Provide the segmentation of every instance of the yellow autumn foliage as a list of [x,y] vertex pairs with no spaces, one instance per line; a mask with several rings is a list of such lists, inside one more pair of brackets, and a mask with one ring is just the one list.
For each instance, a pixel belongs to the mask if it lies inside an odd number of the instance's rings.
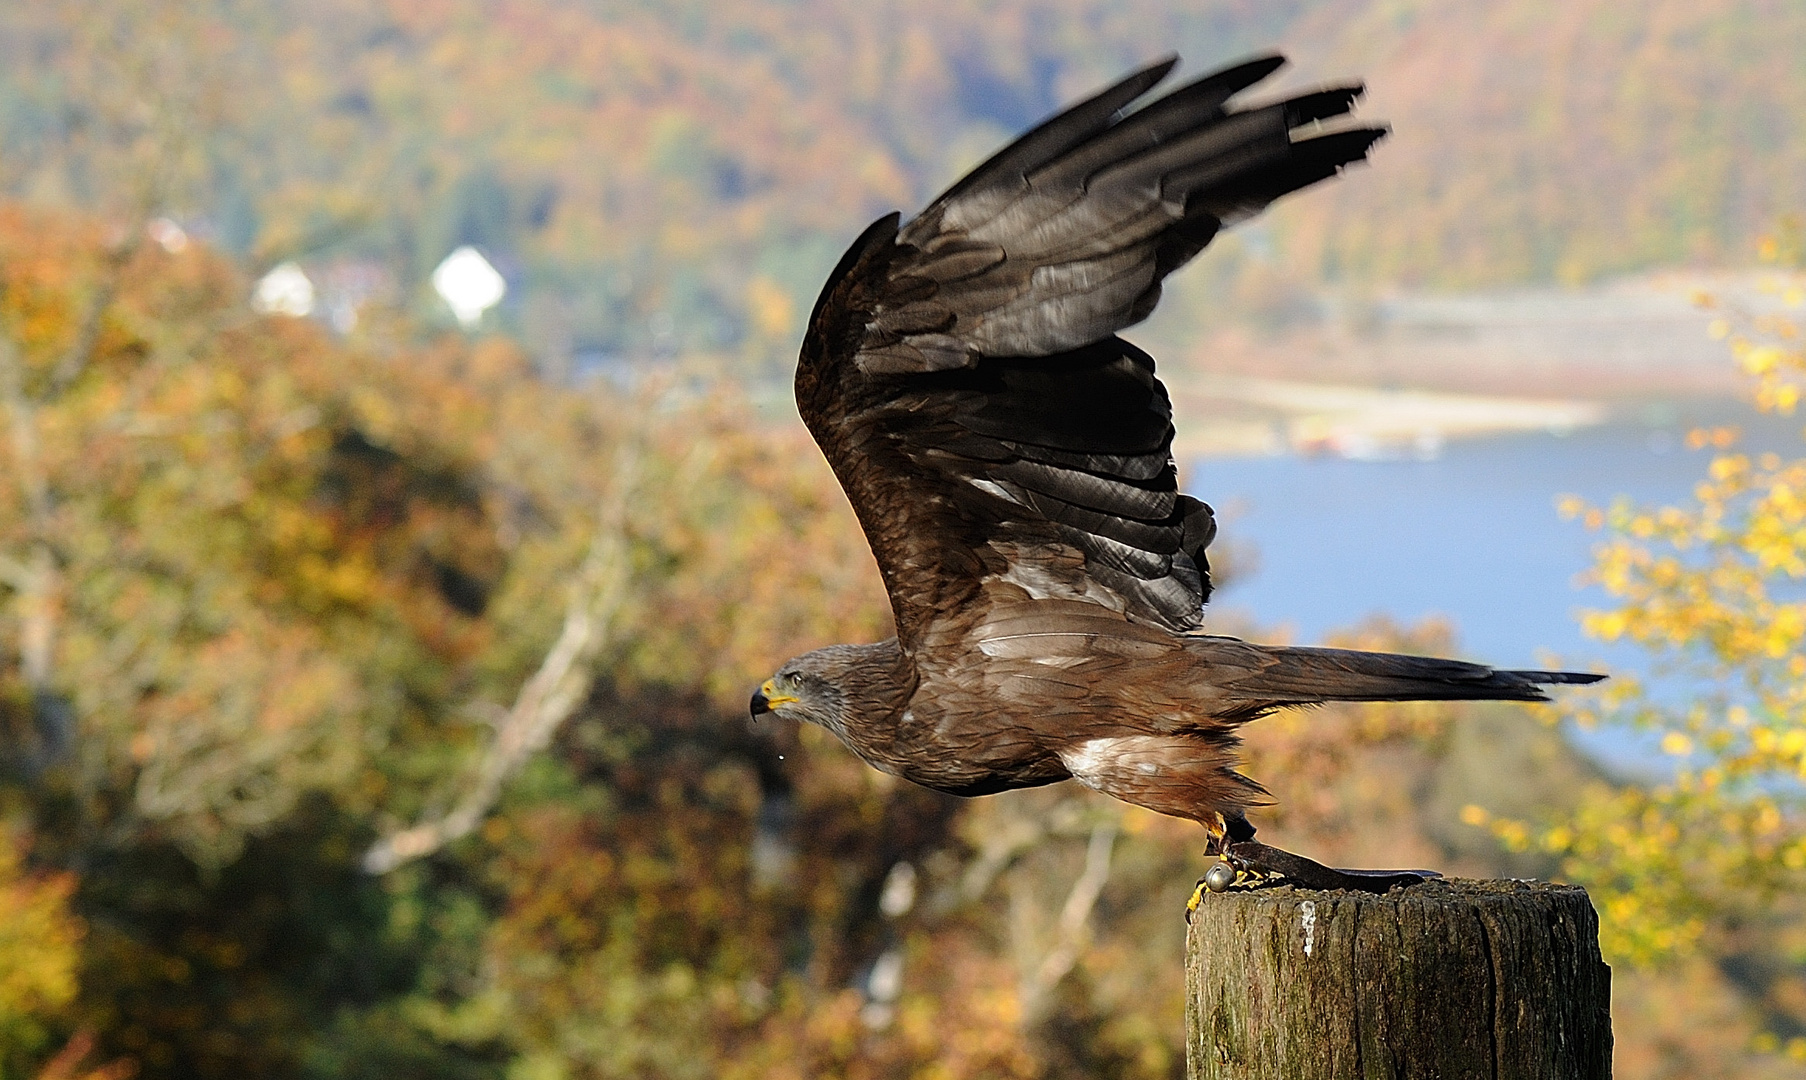
[[26,867],[19,837],[0,827],[0,1069],[19,1055],[37,1050],[49,1039],[46,1027],[75,998],[82,925],[70,910],[69,901],[75,884],[72,874],[37,874]]
[[[1560,511],[1604,532],[1590,576],[1616,603],[1583,616],[1585,631],[1601,641],[1634,643],[1654,655],[1659,673],[1680,681],[1659,694],[1636,678],[1619,676],[1605,694],[1567,710],[1580,724],[1620,723],[1646,730],[1676,766],[1670,781],[1593,791],[1570,817],[1536,831],[1519,823],[1494,823],[1494,831],[1513,846],[1537,846],[1562,858],[1565,874],[1591,888],[1602,919],[1602,945],[1611,959],[1649,964],[1707,946],[1740,925],[1785,919],[1806,880],[1806,574],[1806,458],[1739,451],[1733,431],[1693,431],[1689,446],[1719,450],[1687,504],[1649,508],[1622,501],[1602,509],[1564,498]],[[1806,274],[1797,227],[1763,243],[1763,257],[1774,267],[1762,311],[1726,310],[1713,327],[1754,382],[1754,402],[1764,413],[1792,414],[1806,384]]]

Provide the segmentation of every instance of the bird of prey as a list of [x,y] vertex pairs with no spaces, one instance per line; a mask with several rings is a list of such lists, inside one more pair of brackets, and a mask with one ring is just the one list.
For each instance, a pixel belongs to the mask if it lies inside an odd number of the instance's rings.
[[1267,800],[1263,787],[1235,770],[1239,726],[1280,708],[1329,702],[1463,699],[1546,700],[1545,684],[1594,682],[1602,675],[1497,669],[1453,660],[1333,649],[1271,646],[1202,632],[1210,584],[1206,550],[1217,529],[1210,506],[1178,491],[1170,402],[1149,355],[1114,335],[1153,312],[1165,277],[1199,253],[1220,229],[1362,160],[1386,130],[1347,119],[1363,87],[1339,86],[1256,106],[1236,99],[1285,62],[1269,55],[1219,71],[1140,104],[1177,62],[1159,61],[1042,123],[962,178],[906,225],[895,212],[867,227],[832,272],[811,315],[794,380],[798,409],[850,500],[883,574],[897,633],[876,644],[832,645],[789,660],[751,698],[751,710],[820,724],[877,769],[941,791],[970,797],[1071,779],[1142,808],[1203,823],[1223,850],[1254,835],[1243,811]]

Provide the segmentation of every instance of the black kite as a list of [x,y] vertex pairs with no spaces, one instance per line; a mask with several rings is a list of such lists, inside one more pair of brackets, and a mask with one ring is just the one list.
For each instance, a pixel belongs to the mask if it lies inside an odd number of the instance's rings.
[[1244,808],[1262,801],[1263,788],[1234,770],[1239,726],[1281,707],[1340,701],[1463,699],[1547,700],[1542,684],[1593,682],[1602,675],[1500,670],[1452,660],[1344,650],[1268,646],[1200,632],[1210,585],[1205,550],[1217,530],[1210,507],[1178,491],[1169,400],[1148,354],[1113,335],[1154,310],[1164,277],[1194,257],[1221,228],[1361,160],[1386,130],[1343,122],[1363,88],[1339,87],[1245,108],[1232,100],[1283,64],[1275,55],[1216,72],[1130,111],[1175,65],[1160,61],[1037,127],[967,175],[904,226],[894,212],[868,227],[834,269],[812,313],[794,382],[799,411],[847,493],[879,564],[894,612],[896,637],[875,644],[830,646],[791,660],[753,696],[750,708],[819,723],[880,771],[967,797],[1072,779],[1122,800],[1248,840]]

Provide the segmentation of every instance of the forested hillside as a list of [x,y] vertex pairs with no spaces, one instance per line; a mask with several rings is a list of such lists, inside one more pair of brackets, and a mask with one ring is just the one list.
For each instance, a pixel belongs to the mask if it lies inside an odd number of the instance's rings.
[[912,207],[1023,125],[1135,64],[1177,49],[1191,70],[1270,46],[1294,54],[1296,81],[1366,77],[1374,90],[1368,111],[1397,129],[1366,174],[1283,208],[1239,246],[1214,254],[1218,274],[1242,274],[1251,260],[1303,281],[1454,286],[1582,278],[1680,260],[1733,261],[1778,213],[1806,203],[1805,9],[1765,0],[1379,3],[1374,0],[1226,0],[1181,6],[1152,0],[1025,0],[850,4],[818,0],[733,4],[524,0],[285,0],[281,3],[48,0],[0,12],[0,185],[7,193],[118,213],[132,199],[253,262],[300,256],[339,310],[395,297],[444,318],[424,286],[426,273],[457,244],[479,245],[514,285],[498,319],[553,368],[709,350],[776,367],[790,350],[820,277],[846,239],[878,212]]
[[1303,69],[1361,73],[1371,86],[1370,111],[1393,121],[1396,133],[1368,177],[1295,202],[1283,214],[1288,245],[1302,261],[1361,281],[1453,287],[1537,281],[1571,282],[1664,264],[1744,264],[1757,236],[1806,203],[1806,6],[1784,0],[1635,0],[1382,2],[1334,0],[1314,7],[1286,32]]

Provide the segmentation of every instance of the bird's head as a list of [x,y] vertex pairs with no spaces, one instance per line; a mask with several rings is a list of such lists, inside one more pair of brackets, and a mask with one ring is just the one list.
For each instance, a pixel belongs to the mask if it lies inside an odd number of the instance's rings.
[[756,718],[768,713],[801,721],[808,721],[837,732],[841,730],[846,698],[840,680],[848,665],[845,659],[835,656],[843,647],[831,647],[802,655],[787,662],[753,694],[750,704],[751,715]]
[[815,650],[788,661],[752,695],[750,707],[753,718],[769,713],[819,725],[845,738],[849,721],[873,720],[898,711],[914,686],[913,678],[899,679],[899,653],[895,639],[871,645],[837,645]]

